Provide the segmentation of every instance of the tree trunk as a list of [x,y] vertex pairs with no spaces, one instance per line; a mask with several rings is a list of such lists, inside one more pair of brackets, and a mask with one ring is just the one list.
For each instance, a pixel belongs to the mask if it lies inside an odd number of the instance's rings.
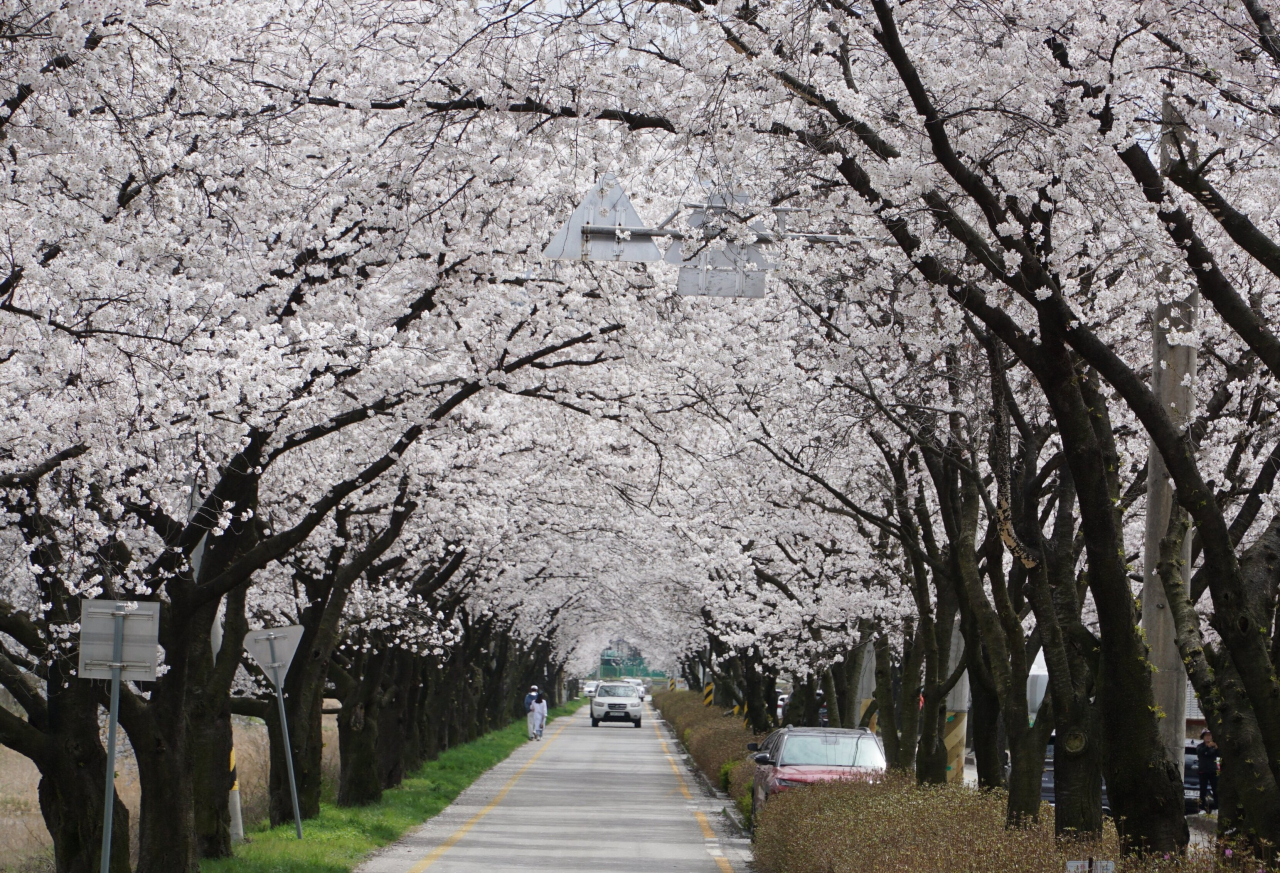
[[[56,873],[99,873],[102,844],[103,803],[106,757],[104,752],[97,761],[73,758],[69,749],[67,756],[59,755],[47,764],[47,774],[43,769],[38,788],[38,796],[43,817],[52,839]],[[117,795],[114,802],[110,873],[130,873],[129,811]]]
[[978,787],[982,789],[1005,788],[1004,766],[1000,736],[1000,712],[998,696],[981,681],[974,681],[972,669],[970,675],[971,705],[970,714],[973,730],[973,746],[978,779]]
[[405,740],[406,690],[401,683],[409,668],[407,652],[396,652],[392,657],[394,664],[386,692],[380,696],[377,736],[378,770],[383,789],[395,788],[403,781],[405,773]]
[[1041,801],[1041,784],[1046,743],[1037,742],[1033,730],[1010,731],[1010,769],[1008,781],[1009,798],[1007,809],[1007,821],[1010,826],[1021,827],[1038,818]]
[[339,806],[362,806],[378,802],[382,798],[383,784],[379,772],[378,740],[379,714],[376,706],[367,708],[363,703],[354,703],[349,709],[345,702],[338,720],[341,769],[337,802]]
[[195,799],[194,816],[198,849],[201,857],[212,858],[229,857],[231,853],[229,794],[232,784],[230,765],[232,746],[232,727],[229,701],[225,701],[219,712],[199,713],[208,717],[190,719],[189,731],[190,762],[193,793]]
[[139,854],[136,873],[198,873],[198,857],[191,775],[189,767],[185,714],[177,707],[165,706],[166,700],[155,694],[148,710],[149,725],[142,730],[132,729],[128,732],[136,753],[140,781],[143,786],[140,810]]
[[833,673],[830,669],[823,670],[822,683],[829,727],[842,728],[841,715],[841,699],[838,693]]
[[[50,695],[48,702],[49,731],[44,754],[34,759],[41,773],[38,794],[42,815],[52,839],[57,873],[98,873],[100,866],[107,755],[100,739],[97,698],[101,691],[83,680],[61,676],[56,664],[50,678],[55,687],[65,681],[71,684]],[[130,873],[129,810],[116,795],[113,806],[111,873]]]
[[383,680],[390,653],[382,650],[357,655],[346,676],[338,680],[342,696],[342,707],[338,717],[340,775],[337,802],[339,806],[364,806],[381,800],[383,781],[380,771],[378,734]]
[[766,686],[766,676],[762,673],[758,662],[744,656],[739,658],[743,666],[743,675],[746,691],[747,719],[753,732],[758,734],[767,732],[773,720],[773,712]]
[[[881,636],[876,639],[874,649],[876,660],[876,676],[875,695],[879,727],[888,765],[892,769],[904,769],[901,759],[901,744],[893,696],[892,669],[892,653],[888,637]],[[909,744],[914,748],[914,736]]]
[[[1059,425],[1066,457],[1078,497],[1088,565],[1089,586],[1098,609],[1101,642],[1097,698],[1102,718],[1104,770],[1111,804],[1116,816],[1125,853],[1167,852],[1181,853],[1190,839],[1183,811],[1183,790],[1176,766],[1169,760],[1158,731],[1150,673],[1125,564],[1123,531],[1116,500],[1119,484],[1113,479],[1120,464],[1110,429],[1106,399],[1088,377],[1069,365],[1065,351],[1054,357],[1050,378],[1041,377]],[[1057,330],[1045,322],[1047,343]]]
[[[302,710],[296,705],[291,707],[286,682],[286,711],[301,817],[305,820],[319,815],[321,791],[323,743],[322,726],[323,697],[319,694],[308,695],[308,709]],[[293,821],[293,809],[278,703],[273,699],[269,699],[263,715],[268,729],[270,763],[268,778],[268,814],[272,827]]]
[[1102,762],[1100,744],[1100,728],[1096,711],[1092,706],[1086,706],[1082,717],[1065,724],[1057,723],[1054,756],[1055,831],[1058,836],[1095,839],[1101,835],[1103,826],[1102,805]]

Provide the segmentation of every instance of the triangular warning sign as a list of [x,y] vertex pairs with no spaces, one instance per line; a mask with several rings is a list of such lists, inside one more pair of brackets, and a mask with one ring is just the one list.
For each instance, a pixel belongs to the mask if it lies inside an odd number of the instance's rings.
[[543,257],[550,259],[629,262],[649,262],[661,260],[661,254],[650,237],[627,239],[620,234],[596,234],[584,240],[583,225],[629,228],[644,227],[615,175],[604,173],[543,251]]
[[249,632],[246,636],[244,643],[245,648],[257,662],[269,679],[278,686],[282,684],[299,644],[303,631],[303,626],[286,626]]

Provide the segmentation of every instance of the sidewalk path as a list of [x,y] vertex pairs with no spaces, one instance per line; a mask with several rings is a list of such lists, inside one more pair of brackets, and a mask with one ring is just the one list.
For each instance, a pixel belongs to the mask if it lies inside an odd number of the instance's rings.
[[686,766],[671,735],[650,707],[641,730],[615,722],[592,728],[585,708],[549,724],[544,741],[526,744],[462,793],[450,807],[415,831],[368,859],[356,873],[475,873],[486,871],[616,871],[620,873],[746,873],[744,841],[731,834],[722,812],[724,802],[705,792]]

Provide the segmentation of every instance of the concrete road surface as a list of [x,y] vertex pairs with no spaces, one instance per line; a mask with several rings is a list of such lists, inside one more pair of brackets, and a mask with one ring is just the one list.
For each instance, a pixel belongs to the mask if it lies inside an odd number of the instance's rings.
[[490,871],[612,871],[623,873],[674,871],[687,873],[746,873],[750,844],[732,829],[724,815],[724,801],[705,791],[686,764],[672,736],[649,707],[641,729],[615,722],[592,728],[585,708],[549,724],[543,741],[525,745],[466,790],[449,808],[397,843],[377,853],[358,869],[358,873],[479,873]]

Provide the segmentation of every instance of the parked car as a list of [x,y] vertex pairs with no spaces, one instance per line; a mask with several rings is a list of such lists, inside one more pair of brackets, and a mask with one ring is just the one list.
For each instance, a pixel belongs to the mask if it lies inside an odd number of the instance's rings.
[[[777,706],[777,721],[780,723],[791,718],[790,708],[795,692],[787,694],[779,694]],[[818,707],[818,725],[826,728],[829,724],[828,711],[822,691],[817,691]],[[797,712],[796,717],[799,721],[803,716],[803,712]]]
[[773,795],[788,789],[808,784],[846,779],[871,779],[886,770],[886,760],[880,740],[869,730],[830,728],[788,728],[773,731],[761,744],[748,743],[748,750],[755,753],[756,770],[752,789],[752,805],[753,817]]
[[[1199,793],[1198,760],[1195,754],[1196,741],[1188,740],[1184,748],[1184,812],[1189,815],[1199,812]],[[1054,780],[1055,735],[1051,735],[1046,750],[1046,758],[1041,780],[1041,800],[1053,805],[1056,796]],[[1111,816],[1111,810],[1104,779],[1102,786],[1102,807],[1104,815]]]
[[[1198,741],[1188,739],[1184,746],[1184,803],[1186,814],[1191,815],[1201,811],[1200,804],[1199,762],[1195,752]],[[1215,795],[1213,802],[1215,810],[1217,799]]]
[[594,697],[599,684],[597,681],[589,681],[585,683],[583,690],[586,697],[590,698]]
[[641,727],[643,706],[641,692],[633,685],[622,682],[600,683],[590,704],[592,727],[598,727],[602,721],[617,720],[631,721],[636,729]]

